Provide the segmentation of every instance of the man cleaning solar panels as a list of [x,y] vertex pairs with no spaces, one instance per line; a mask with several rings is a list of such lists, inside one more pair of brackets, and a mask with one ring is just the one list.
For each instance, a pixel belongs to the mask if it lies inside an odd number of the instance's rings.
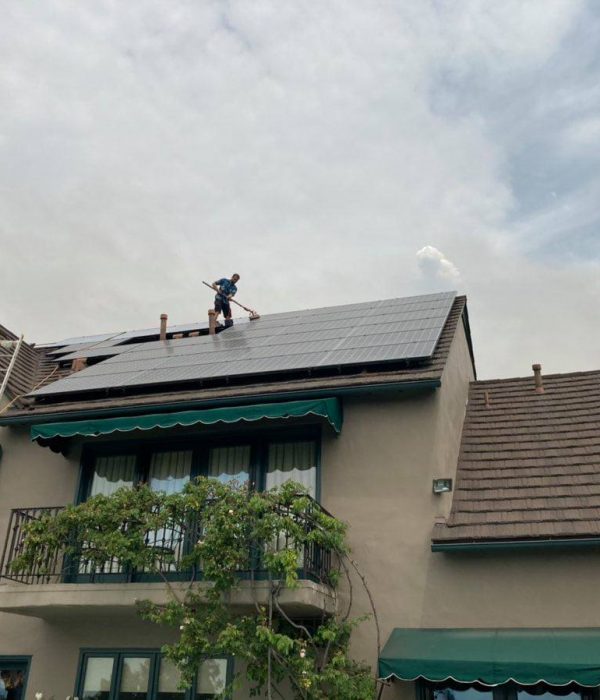
[[[222,311],[225,319],[225,328],[229,327],[233,325],[230,302],[234,303],[249,313],[250,320],[257,320],[261,316],[255,311],[232,298],[238,290],[236,284],[240,278],[239,274],[235,273],[230,279],[226,278],[222,278],[209,285],[206,281],[202,281],[203,284],[217,292],[214,307],[215,320]],[[211,309],[209,315],[213,313]]]
[[232,326],[233,322],[230,301],[237,292],[237,288],[236,284],[240,278],[239,274],[235,273],[230,279],[226,278],[222,278],[214,282],[212,286],[217,292],[214,303],[214,309],[216,313],[216,318],[218,319],[219,314],[223,313],[226,328]]

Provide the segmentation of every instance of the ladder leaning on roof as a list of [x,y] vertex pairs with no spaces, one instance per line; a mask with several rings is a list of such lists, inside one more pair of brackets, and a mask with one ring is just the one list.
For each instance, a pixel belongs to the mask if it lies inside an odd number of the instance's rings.
[[22,333],[19,340],[0,341],[0,348],[6,348],[15,347],[14,351],[9,364],[6,370],[0,389],[0,404],[1,402],[10,376],[16,361],[20,349],[23,342],[24,336]]

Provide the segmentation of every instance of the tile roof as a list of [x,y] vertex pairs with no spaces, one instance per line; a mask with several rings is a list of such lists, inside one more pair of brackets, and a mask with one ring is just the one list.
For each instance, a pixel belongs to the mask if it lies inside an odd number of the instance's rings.
[[[35,388],[41,387],[50,382],[65,376],[71,371],[59,366],[53,362],[46,349],[38,348],[24,341],[21,345],[7,385],[7,395],[13,406],[18,407],[24,405],[23,397]],[[0,348],[0,381],[4,379],[4,375],[11,361],[15,348]],[[0,340],[17,340],[18,336],[0,324]]]
[[[507,540],[600,537],[600,371],[544,376],[544,394],[535,394],[533,377],[473,382],[470,388],[469,402],[464,425],[452,508],[447,522],[434,525],[433,543],[457,543]],[[485,391],[490,397],[490,406],[486,408]]]
[[248,383],[190,388],[182,387],[150,393],[136,393],[91,399],[75,398],[49,403],[34,402],[10,411],[7,416],[17,418],[34,414],[51,419],[54,414],[83,411],[100,412],[117,408],[140,409],[158,404],[165,405],[172,403],[250,398],[257,395],[266,396],[283,392],[298,392],[342,389],[350,387],[376,385],[384,383],[405,383],[440,379],[447,359],[450,346],[461,318],[467,323],[466,308],[466,297],[460,296],[455,299],[432,357],[428,363],[392,369],[369,368],[350,374],[289,379],[257,378]]

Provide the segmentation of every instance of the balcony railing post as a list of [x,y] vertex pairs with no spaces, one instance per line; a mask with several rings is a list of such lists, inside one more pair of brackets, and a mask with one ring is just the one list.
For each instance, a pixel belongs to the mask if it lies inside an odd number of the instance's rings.
[[7,535],[3,549],[2,557],[0,565],[0,576],[3,576],[5,572],[5,564],[7,560],[7,552],[9,545],[9,540],[12,534],[14,539],[15,526],[13,523],[15,516],[16,510],[11,510],[10,516],[7,529]]

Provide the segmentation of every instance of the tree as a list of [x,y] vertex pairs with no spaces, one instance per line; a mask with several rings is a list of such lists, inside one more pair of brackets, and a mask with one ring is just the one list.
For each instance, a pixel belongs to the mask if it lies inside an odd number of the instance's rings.
[[[144,601],[137,605],[143,618],[178,630],[177,642],[165,645],[162,652],[180,668],[183,685],[190,685],[203,658],[230,654],[245,663],[245,674],[252,684],[252,696],[284,697],[282,687],[288,687],[295,700],[371,700],[377,688],[369,667],[351,659],[348,649],[352,631],[361,620],[349,618],[350,608],[305,624],[292,619],[279,603],[282,589],[298,586],[298,570],[309,552],[322,556],[330,551],[337,564],[317,574],[335,592],[342,574],[350,580],[350,569],[357,566],[348,554],[345,525],[322,510],[299,485],[289,482],[278,489],[263,493],[201,477],[186,485],[182,493],[168,495],[143,486],[132,489],[122,488],[110,497],[98,495],[79,505],[67,506],[63,511],[28,524],[22,551],[13,564],[14,570],[42,572],[59,551],[82,572],[100,570],[109,562],[118,562],[118,567],[151,573],[161,577],[171,595],[163,606]],[[251,613],[237,614],[226,602],[229,593],[239,585],[243,574],[255,577],[258,570],[269,583],[267,602],[256,603]],[[170,584],[169,574],[176,570],[190,572],[189,583],[183,595]],[[211,586],[195,586],[198,571]]]

